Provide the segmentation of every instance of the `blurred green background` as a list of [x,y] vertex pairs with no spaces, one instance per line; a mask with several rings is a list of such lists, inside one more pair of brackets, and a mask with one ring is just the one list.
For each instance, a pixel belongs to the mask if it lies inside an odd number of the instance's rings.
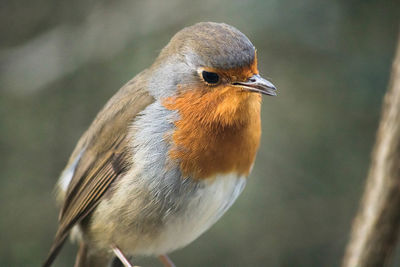
[[[265,97],[263,103],[263,137],[256,164],[246,189],[236,203],[216,225],[194,243],[170,256],[178,266],[339,266],[352,222],[363,188],[380,113],[382,99],[387,87],[399,27],[400,1],[330,1],[308,0],[186,1],[182,0],[162,1],[26,0],[1,0],[0,7],[0,266],[38,266],[46,256],[56,230],[57,210],[54,200],[53,187],[78,139],[102,106],[126,81],[151,64],[161,49],[177,30],[200,21],[224,22],[235,26],[249,37],[258,50],[260,73],[272,80],[279,90],[278,97]],[[54,266],[73,266],[75,246],[66,244]],[[155,259],[136,259],[135,263],[145,266],[162,266]]]

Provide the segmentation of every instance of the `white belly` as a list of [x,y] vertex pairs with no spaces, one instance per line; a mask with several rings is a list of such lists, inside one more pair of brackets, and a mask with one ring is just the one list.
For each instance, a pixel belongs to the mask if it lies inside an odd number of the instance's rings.
[[138,248],[133,254],[157,255],[170,252],[186,245],[192,242],[215,223],[226,211],[234,202],[242,191],[246,183],[246,179],[243,177],[238,178],[236,174],[220,175],[213,181],[205,181],[209,185],[198,190],[188,204],[187,208],[180,216],[176,216],[168,219],[164,226],[162,231],[156,240],[153,241],[151,245],[144,248]]

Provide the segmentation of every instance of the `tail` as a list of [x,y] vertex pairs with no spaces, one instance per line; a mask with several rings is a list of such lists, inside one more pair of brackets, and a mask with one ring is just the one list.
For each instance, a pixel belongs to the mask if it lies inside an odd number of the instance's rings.
[[53,263],[55,259],[65,242],[67,237],[68,237],[68,233],[67,233],[60,236],[56,235],[56,237],[53,243],[49,253],[46,259],[46,260],[42,266],[45,267],[50,267],[52,263]]
[[[113,258],[109,255],[98,253],[89,253],[88,246],[82,241],[79,246],[79,250],[78,250],[76,258],[74,267],[79,267],[108,266]],[[61,249],[68,235],[64,235],[66,236],[58,242],[54,242],[51,248],[46,260],[42,266],[45,267],[50,267]],[[124,266],[121,264],[119,264],[119,260],[117,258],[112,261],[112,266]]]

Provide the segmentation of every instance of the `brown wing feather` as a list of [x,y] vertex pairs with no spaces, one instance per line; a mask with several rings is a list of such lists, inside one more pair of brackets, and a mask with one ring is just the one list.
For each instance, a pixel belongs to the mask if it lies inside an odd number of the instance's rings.
[[73,226],[80,222],[89,215],[97,205],[111,184],[129,168],[132,158],[128,137],[128,127],[138,113],[155,100],[143,88],[146,73],[144,72],[138,76],[126,85],[115,95],[110,100],[103,109],[97,116],[88,130],[82,137],[74,151],[67,165],[67,168],[83,150],[84,151],[75,169],[74,174],[68,187],[67,191],[63,197],[63,203],[59,218],[59,226],[54,241],[47,258],[43,266],[50,266],[54,260],[70,232]]
[[99,201],[109,186],[123,171],[123,169],[116,171],[113,167],[112,161],[109,161],[102,166],[99,170],[93,170],[85,176],[86,180],[84,185],[78,187],[78,191],[75,192],[74,197],[70,200],[69,205],[64,207],[59,226],[56,236],[48,257],[44,265],[42,266],[50,266],[52,262],[55,258],[73,226],[83,220],[97,205]]

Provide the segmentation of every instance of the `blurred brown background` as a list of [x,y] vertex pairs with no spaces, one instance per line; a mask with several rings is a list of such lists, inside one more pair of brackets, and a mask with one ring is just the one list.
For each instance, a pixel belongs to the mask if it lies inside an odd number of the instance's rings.
[[[380,112],[381,101],[386,89],[399,26],[400,4],[397,0],[377,1],[262,0],[232,1],[160,1],[28,0],[1,0],[0,6],[0,266],[38,266],[46,255],[56,229],[57,210],[52,192],[55,183],[79,137],[108,98],[129,79],[152,63],[160,50],[177,30],[200,21],[227,22],[246,34],[257,48],[261,74],[270,78],[279,90],[278,98],[265,97],[263,105],[263,138],[256,164],[246,189],[233,207],[213,228],[190,246],[171,255],[177,266],[338,266],[340,262],[363,187]],[[67,243],[54,266],[72,266],[76,247]],[[156,260],[139,259],[134,262],[146,266],[161,266]]]

